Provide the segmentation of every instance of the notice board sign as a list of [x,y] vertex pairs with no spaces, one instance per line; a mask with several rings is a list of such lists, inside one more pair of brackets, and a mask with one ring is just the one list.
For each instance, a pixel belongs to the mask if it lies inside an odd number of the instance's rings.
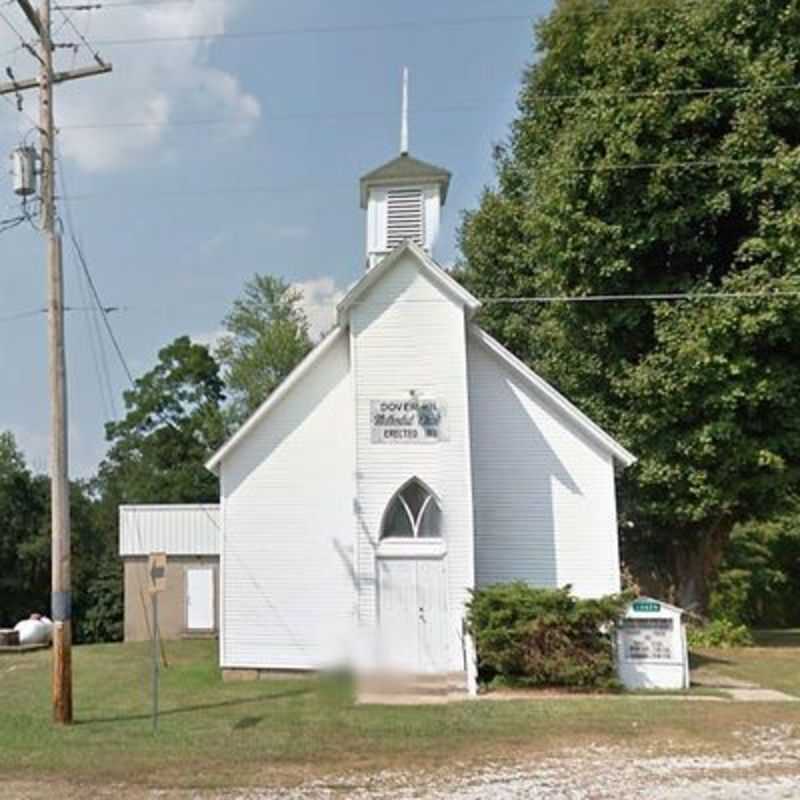
[[370,425],[371,443],[376,444],[433,444],[447,440],[446,425],[446,406],[442,401],[434,399],[413,398],[374,400],[370,400]]
[[650,597],[639,597],[629,604],[624,615],[617,623],[615,637],[615,651],[618,675],[626,688],[635,690],[654,689],[683,690],[689,687],[688,651],[683,609]]
[[634,618],[628,617],[623,620],[621,626],[621,640],[624,658],[629,661],[671,661],[674,657],[674,620],[669,618]]

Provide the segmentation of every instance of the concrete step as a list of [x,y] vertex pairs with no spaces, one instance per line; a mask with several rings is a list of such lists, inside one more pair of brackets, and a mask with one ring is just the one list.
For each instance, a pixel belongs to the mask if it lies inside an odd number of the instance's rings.
[[465,699],[468,695],[467,677],[465,673],[445,673],[447,674],[413,675],[376,675],[363,678],[359,681],[357,688],[358,702],[366,703],[375,702],[400,702],[404,704],[411,704],[416,700],[423,702],[448,702],[455,699]]

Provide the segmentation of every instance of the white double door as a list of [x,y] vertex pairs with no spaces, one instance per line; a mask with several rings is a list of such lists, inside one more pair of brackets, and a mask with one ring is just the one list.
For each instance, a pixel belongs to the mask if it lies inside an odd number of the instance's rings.
[[388,558],[378,560],[379,585],[378,612],[381,644],[384,657],[391,668],[417,674],[447,672],[447,589],[445,559]]

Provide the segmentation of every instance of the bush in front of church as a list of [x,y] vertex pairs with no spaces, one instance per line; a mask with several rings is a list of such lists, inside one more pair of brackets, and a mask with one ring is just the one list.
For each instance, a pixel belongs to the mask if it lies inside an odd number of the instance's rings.
[[579,599],[573,595],[569,586],[558,589],[535,588],[521,582],[491,585],[474,591],[468,607],[467,624],[477,650],[479,677],[483,684],[491,686],[558,687],[576,689],[620,689],[616,674],[612,638],[614,625],[631,599],[624,594],[607,596],[599,599]]

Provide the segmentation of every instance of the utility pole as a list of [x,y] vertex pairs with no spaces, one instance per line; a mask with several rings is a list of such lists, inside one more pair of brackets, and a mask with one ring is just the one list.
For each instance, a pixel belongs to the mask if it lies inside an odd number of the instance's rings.
[[41,167],[41,226],[46,240],[48,299],[48,333],[51,416],[50,466],[51,476],[52,585],[53,645],[52,700],[54,722],[69,725],[73,718],[71,655],[72,634],[71,613],[70,536],[66,369],[64,331],[64,297],[61,237],[57,229],[55,179],[55,137],[53,89],[55,83],[111,72],[111,66],[96,56],[97,66],[61,73],[54,73],[51,34],[51,0],[40,0],[38,14],[27,0],[16,1],[38,35],[40,68],[38,81],[30,80],[0,84],[0,94],[15,93],[39,86]]

